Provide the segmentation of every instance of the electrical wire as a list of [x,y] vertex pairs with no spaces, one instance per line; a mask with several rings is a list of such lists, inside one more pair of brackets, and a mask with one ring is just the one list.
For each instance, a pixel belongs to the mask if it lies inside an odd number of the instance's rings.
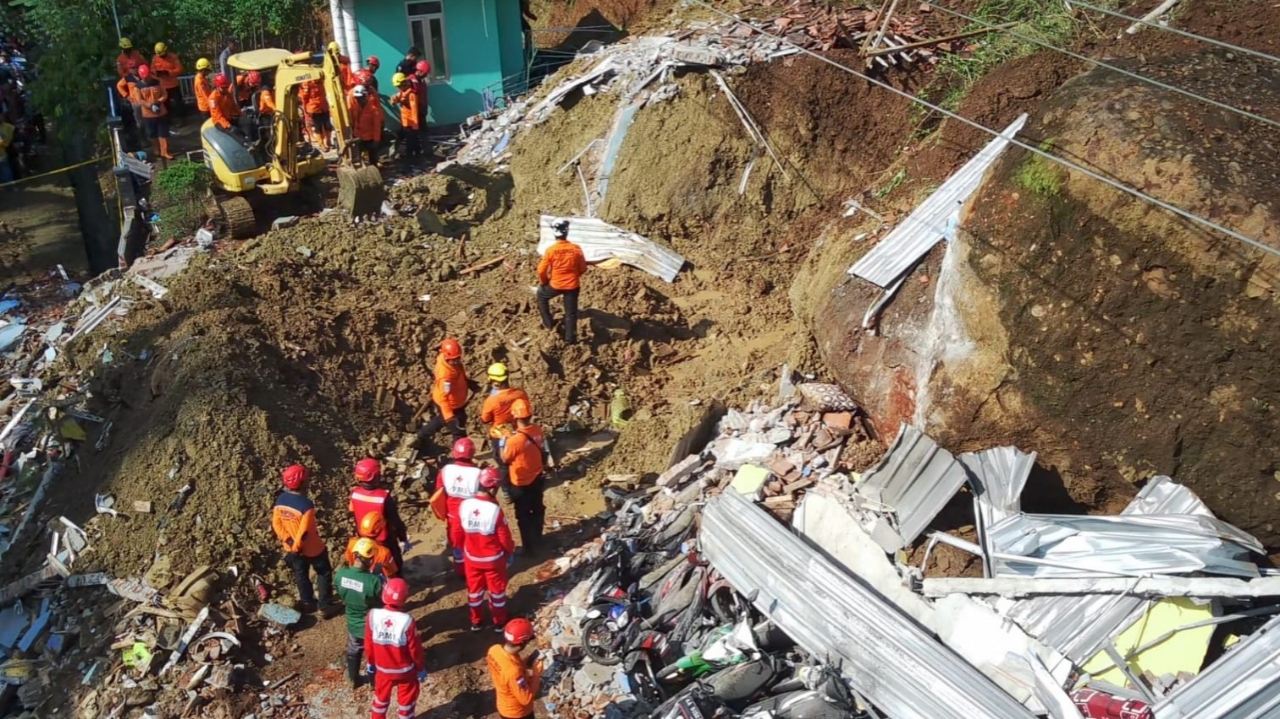
[[1155,28],[1164,31],[1173,33],[1184,37],[1274,62],[1280,63],[1280,57],[1256,50],[1244,47],[1210,37],[1201,35],[1097,6],[1080,0],[1065,0],[1067,5],[1080,7]]
[[[1225,226],[1159,199],[1088,168],[1024,142],[1013,137],[1009,142],[1033,154],[1068,168],[1150,204],[1154,205],[1196,224],[1237,240],[1267,254],[1280,257],[1280,250]],[[720,10],[704,0],[689,0],[754,31],[778,41],[802,53],[863,79],[872,84],[997,138],[1004,137],[1001,133],[928,101],[920,98],[818,53],[791,42],[784,37],[769,32],[747,22],[736,15]]]
[[1280,128],[1280,122],[1256,113],[1200,95],[1194,92],[1130,71],[1109,63],[1089,57],[1071,50],[1057,46],[1029,35],[1021,34],[1010,28],[1002,27],[996,23],[989,22],[943,6],[929,0],[920,0],[922,4],[982,26],[1063,54],[1076,59],[1151,85],[1160,89],[1180,94],[1193,99],[1274,127]]

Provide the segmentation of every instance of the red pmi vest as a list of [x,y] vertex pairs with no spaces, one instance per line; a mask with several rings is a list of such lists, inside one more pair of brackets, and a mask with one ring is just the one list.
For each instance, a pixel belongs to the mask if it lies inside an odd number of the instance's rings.
[[[350,508],[354,516],[356,526],[358,526],[364,515],[370,512],[377,512],[385,516],[385,505],[390,493],[388,489],[382,488],[370,488],[363,485],[358,485],[352,488],[350,499]],[[384,530],[374,539],[385,545],[388,539],[388,530],[384,523]]]

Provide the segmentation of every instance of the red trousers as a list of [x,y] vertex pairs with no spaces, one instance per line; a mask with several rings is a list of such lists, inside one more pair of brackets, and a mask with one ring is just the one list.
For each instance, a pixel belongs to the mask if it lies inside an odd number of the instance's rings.
[[370,719],[385,719],[389,709],[393,687],[397,690],[397,719],[413,719],[416,714],[416,702],[419,696],[420,686],[415,672],[411,671],[403,674],[389,674],[382,672],[375,672],[373,686],[373,698]]
[[506,596],[507,580],[505,560],[489,563],[465,562],[465,575],[468,597],[469,620],[474,627],[483,623],[483,617],[481,609],[487,592],[492,620],[495,625],[502,626],[507,623]]

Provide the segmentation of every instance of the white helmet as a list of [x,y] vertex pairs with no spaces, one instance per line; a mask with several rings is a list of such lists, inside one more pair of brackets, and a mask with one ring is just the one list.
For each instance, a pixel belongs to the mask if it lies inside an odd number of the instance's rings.
[[356,85],[353,90],[353,96],[358,98],[361,97],[365,97],[367,94],[367,88],[363,85]]
[[564,219],[552,221],[551,226],[556,237],[567,237],[570,224],[568,220]]

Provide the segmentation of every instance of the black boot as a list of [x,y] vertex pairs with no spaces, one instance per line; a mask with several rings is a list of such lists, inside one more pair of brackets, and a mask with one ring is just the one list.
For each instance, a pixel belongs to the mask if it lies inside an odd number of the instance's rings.
[[346,673],[347,678],[353,690],[359,686],[359,681],[360,655],[345,655]]

